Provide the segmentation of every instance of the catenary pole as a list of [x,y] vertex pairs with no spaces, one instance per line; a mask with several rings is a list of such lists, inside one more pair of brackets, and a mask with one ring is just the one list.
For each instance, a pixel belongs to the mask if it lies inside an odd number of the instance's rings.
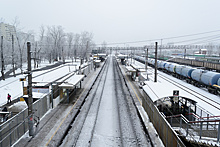
[[155,42],[155,77],[154,82],[157,82],[157,42]]
[[147,71],[148,59],[148,47],[145,51],[146,56],[145,59],[145,67],[147,73]]
[[33,136],[34,135],[33,124],[34,124],[33,121],[33,106],[32,108],[33,104],[32,89],[32,78],[31,63],[31,43],[29,42],[27,42],[27,53],[28,69],[28,89],[27,87],[28,91],[28,117],[29,115],[28,119],[29,131],[29,136]]

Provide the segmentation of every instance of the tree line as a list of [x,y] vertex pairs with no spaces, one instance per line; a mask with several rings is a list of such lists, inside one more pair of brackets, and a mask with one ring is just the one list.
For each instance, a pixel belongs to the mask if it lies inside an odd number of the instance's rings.
[[[27,62],[27,44],[26,46],[27,41],[31,41],[32,62],[34,62],[34,68],[37,68],[39,63],[46,60],[50,63],[60,60],[64,63],[66,59],[71,59],[72,61],[78,57],[83,58],[87,60],[91,51],[91,50],[95,48],[95,44],[93,40],[93,34],[89,32],[85,31],[80,33],[65,32],[63,26],[40,26],[39,32],[39,36],[34,36],[33,30],[26,33],[22,33],[19,29],[17,19],[13,24],[15,33],[11,34],[11,40],[7,40],[1,35],[0,43],[1,47],[0,46],[1,53],[0,51],[1,56],[0,57],[1,61],[0,63],[2,78],[0,79],[5,79],[4,71],[6,66],[12,66],[11,70],[14,76],[16,75],[15,72],[16,69],[20,69],[20,72],[23,73],[23,63]],[[35,42],[35,37],[40,38]]]

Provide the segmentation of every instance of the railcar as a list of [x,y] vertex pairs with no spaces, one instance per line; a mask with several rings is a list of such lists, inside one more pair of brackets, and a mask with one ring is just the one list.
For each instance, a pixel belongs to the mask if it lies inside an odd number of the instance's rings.
[[204,60],[206,61],[201,60],[187,59],[179,58],[175,58],[171,60],[171,61],[182,64],[196,67],[205,67],[206,69],[220,71],[220,62],[215,62],[207,60],[208,61]]
[[196,60],[192,60],[192,66],[199,67],[204,67],[204,62],[202,61]]
[[[182,65],[175,63],[158,60],[158,69],[160,69],[164,71],[165,72],[171,73],[174,76],[180,79],[185,79],[187,83],[193,84],[194,85],[198,87],[206,87],[210,93],[219,94],[220,94],[220,73],[208,71],[203,69],[199,69],[189,66]],[[155,64],[155,59],[150,58],[148,61],[149,65],[154,66]],[[204,63],[197,62],[195,59],[195,62],[191,62],[195,65],[193,66],[199,66]],[[139,61],[143,63],[145,63],[145,58],[141,59],[139,57]]]

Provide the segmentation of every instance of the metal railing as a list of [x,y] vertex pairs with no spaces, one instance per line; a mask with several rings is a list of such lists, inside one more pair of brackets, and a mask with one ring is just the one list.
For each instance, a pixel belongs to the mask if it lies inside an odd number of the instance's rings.
[[[0,147],[5,147],[13,145],[16,141],[28,131],[28,108],[25,108],[25,109],[4,123],[0,125]],[[33,104],[34,116],[35,124],[50,108],[50,94],[49,94],[38,100]]]
[[170,147],[170,146],[175,147],[180,147],[178,146],[185,147],[185,145],[184,144],[178,136],[176,132],[173,129],[169,123],[163,116],[159,111],[155,105],[154,104],[150,97],[143,91],[143,95],[144,95],[142,102],[142,105],[145,110],[146,111],[148,115],[150,120],[153,124],[165,146]]
[[175,127],[179,129],[182,136],[183,135],[191,139],[195,140],[197,139],[192,139],[198,137],[199,137],[200,141],[202,139],[210,139],[210,141],[214,141],[219,142],[220,136],[220,116],[201,117],[198,116],[193,113],[187,115],[191,115],[192,120],[190,121],[184,116],[182,114],[178,115],[169,116],[165,117],[172,127]]

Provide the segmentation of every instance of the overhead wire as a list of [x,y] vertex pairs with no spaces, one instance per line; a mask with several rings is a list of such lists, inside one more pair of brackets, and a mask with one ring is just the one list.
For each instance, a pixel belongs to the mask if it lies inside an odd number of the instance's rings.
[[[170,37],[161,38],[153,39],[144,40],[134,41],[118,42],[107,43],[107,45],[118,45],[122,44],[120,45],[128,44],[139,43],[143,43],[155,41],[165,40],[172,39],[176,39],[180,38],[189,37],[200,35],[208,34],[213,33],[220,32],[220,30],[213,30],[215,31],[210,31],[206,32],[198,33],[191,34],[178,36]],[[54,44],[40,44],[42,45],[38,45],[41,46],[54,46]],[[176,43],[187,42],[187,40],[183,41],[185,40],[181,41],[175,42],[172,43]],[[96,46],[100,46],[104,44],[98,43],[100,44],[95,44]],[[61,46],[69,46],[69,44],[64,44]],[[83,47],[87,45],[78,45],[76,46],[79,46]],[[71,45],[74,46],[76,45]],[[188,41],[190,41],[189,39]]]
[[[216,31],[212,31],[206,32],[198,33],[186,35],[177,36],[171,37],[162,38],[154,39],[145,40],[139,41],[133,41],[127,42],[113,43],[109,43],[106,45],[114,45],[123,44],[136,43],[147,42],[154,41],[158,40],[158,41],[162,39],[162,40],[173,39],[187,37],[199,35],[212,33],[216,32],[220,32],[220,30],[214,30]],[[97,44],[100,45],[102,44]]]

